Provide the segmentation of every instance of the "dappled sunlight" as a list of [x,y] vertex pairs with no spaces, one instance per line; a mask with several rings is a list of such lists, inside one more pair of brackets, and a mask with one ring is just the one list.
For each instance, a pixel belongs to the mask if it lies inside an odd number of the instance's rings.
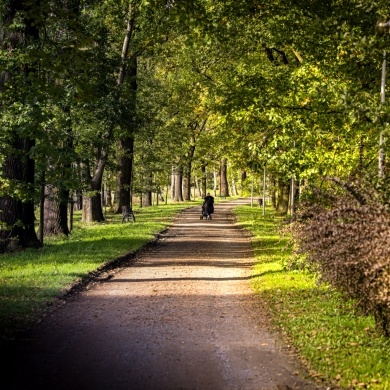
[[[116,289],[110,281],[110,291],[98,290],[93,292],[93,296],[99,297],[120,296],[130,299],[137,298],[145,296],[152,297],[164,295],[167,300],[177,297],[195,296],[198,298],[201,294],[215,293],[214,297],[219,297],[218,292],[217,283],[223,283],[226,287],[226,283],[232,282],[232,286],[238,282],[246,281],[252,278],[247,276],[245,277],[227,278],[198,277],[174,278],[132,279],[117,280],[116,283],[128,283],[129,287],[125,290],[120,287]],[[232,291],[223,293],[223,296],[250,296],[254,293],[250,290],[240,292],[232,290]],[[195,287],[192,291],[180,292],[180,284],[185,286],[189,281],[193,287],[193,282],[199,282],[199,288]],[[169,288],[165,288],[165,284],[169,284]],[[136,290],[134,284],[139,284]]]

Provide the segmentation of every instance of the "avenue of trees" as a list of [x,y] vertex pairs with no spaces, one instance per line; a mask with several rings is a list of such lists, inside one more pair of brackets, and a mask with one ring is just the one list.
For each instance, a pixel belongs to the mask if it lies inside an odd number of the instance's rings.
[[[390,34],[379,35],[374,32],[378,20],[390,18],[389,1],[341,0],[192,0],[2,0],[0,9],[0,251],[6,251],[11,242],[22,247],[40,247],[46,235],[70,233],[69,208],[79,207],[84,222],[104,221],[102,198],[115,212],[132,203],[133,194],[139,196],[144,206],[152,204],[152,193],[161,201],[168,195],[177,202],[204,195],[207,189],[218,187],[218,195],[227,196],[243,190],[252,176],[260,177],[266,169],[268,193],[277,212],[294,216],[293,233],[308,261],[313,262],[324,279],[357,300],[364,310],[372,312],[385,333],[390,334],[390,235],[388,142],[389,105],[381,90],[382,58],[390,44]],[[39,232],[35,228],[36,218],[40,221]]]

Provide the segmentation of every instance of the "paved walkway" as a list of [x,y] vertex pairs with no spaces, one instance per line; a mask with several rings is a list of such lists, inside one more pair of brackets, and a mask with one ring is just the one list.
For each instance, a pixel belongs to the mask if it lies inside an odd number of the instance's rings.
[[249,201],[236,201],[217,204],[211,221],[200,220],[200,207],[185,210],[160,242],[140,253],[135,263],[114,273],[110,277],[71,299],[44,319],[14,352],[10,359],[11,366],[7,373],[12,379],[7,389],[102,389],[129,390],[148,389],[159,390],[194,389],[209,390],[242,389],[250,390],[301,389],[315,389],[314,385],[300,377],[296,363],[281,348],[276,337],[268,331],[267,319],[250,286],[251,270],[254,261],[248,236],[235,225],[230,213],[235,204]]

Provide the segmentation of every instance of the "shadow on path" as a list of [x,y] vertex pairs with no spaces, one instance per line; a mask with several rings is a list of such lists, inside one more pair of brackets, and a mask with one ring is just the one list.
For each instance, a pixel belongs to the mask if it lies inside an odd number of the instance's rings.
[[217,203],[212,221],[199,219],[199,207],[185,210],[159,242],[140,253],[134,263],[68,300],[65,304],[49,315],[23,340],[14,346],[9,355],[7,368],[2,381],[9,383],[5,389],[111,389],[120,390],[157,389],[166,390],[187,389],[216,390],[243,389],[247,390],[316,389],[315,385],[296,374],[299,368],[293,358],[282,351],[279,341],[268,329],[266,316],[250,285],[253,258],[250,242],[244,232],[236,227],[231,216],[232,206],[248,201]]

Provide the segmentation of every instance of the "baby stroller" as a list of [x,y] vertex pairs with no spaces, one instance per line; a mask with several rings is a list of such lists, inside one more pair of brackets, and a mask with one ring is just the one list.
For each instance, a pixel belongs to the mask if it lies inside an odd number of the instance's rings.
[[212,203],[205,202],[202,206],[202,211],[200,219],[204,219],[205,218],[207,220],[212,220],[211,215],[214,211],[214,208]]

